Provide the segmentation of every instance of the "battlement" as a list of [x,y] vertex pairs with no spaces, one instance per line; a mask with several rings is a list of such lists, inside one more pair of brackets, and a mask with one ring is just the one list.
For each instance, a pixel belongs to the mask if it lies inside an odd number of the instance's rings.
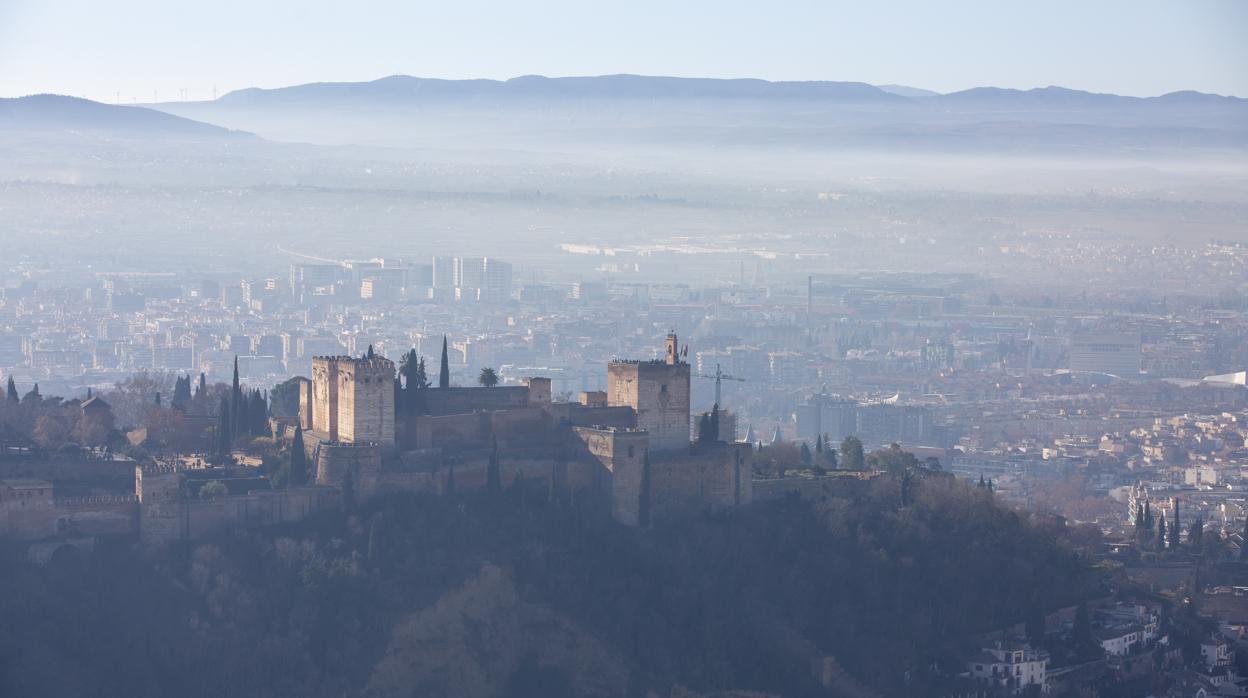
[[624,434],[645,434],[648,432],[643,428],[629,427],[610,425],[591,424],[577,427],[583,429],[589,429],[601,432]]
[[389,368],[393,369],[394,362],[384,357],[379,356],[375,356],[371,359],[366,357],[355,357],[347,355],[339,355],[337,356],[313,356],[313,362],[320,361],[324,362],[333,361],[340,365],[349,364],[357,368],[375,368],[380,369]]
[[55,498],[55,507],[77,507],[99,505],[112,505],[137,503],[139,499],[137,495],[91,495],[87,496]]
[[312,375],[309,393],[304,395],[301,388],[301,422],[312,426],[313,431],[326,437],[329,442],[394,444],[394,388],[395,364],[385,357],[361,358],[346,356],[319,356],[313,358]]
[[146,476],[151,475],[183,473],[194,468],[184,463],[154,463],[137,465],[136,469]]

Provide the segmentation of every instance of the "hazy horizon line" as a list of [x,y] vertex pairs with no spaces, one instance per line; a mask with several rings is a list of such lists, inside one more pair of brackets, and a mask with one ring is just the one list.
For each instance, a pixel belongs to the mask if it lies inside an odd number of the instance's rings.
[[924,90],[939,96],[949,95],[976,89],[994,89],[1024,92],[1054,88],[1097,95],[1107,95],[1146,99],[1187,92],[1239,99],[1248,99],[1248,95],[1211,92],[1188,88],[1153,94],[1131,94],[1124,92],[1106,92],[1067,86],[1055,83],[1022,87],[991,84],[976,84],[961,89],[943,92],[918,85],[902,82],[869,82],[861,80],[824,78],[816,79],[775,79],[744,76],[727,77],[723,76],[621,72],[551,75],[536,73],[519,74],[508,77],[441,77],[398,72],[368,79],[332,80],[314,80],[269,86],[253,85],[222,90],[212,87],[213,97],[190,97],[191,89],[179,88],[170,91],[176,93],[185,92],[185,99],[159,100],[160,89],[153,90],[154,100],[141,100],[132,93],[124,96],[131,101],[94,97],[83,94],[49,91],[0,95],[0,98],[12,99],[44,95],[75,97],[105,104],[135,105],[154,104],[169,104],[183,102],[210,102],[232,93],[248,90],[270,91],[315,85],[350,84],[366,84],[394,78],[410,78],[451,82],[487,82],[504,83],[523,78],[541,78],[553,80],[591,78],[628,77],[667,79],[730,81],[753,81],[778,84],[826,83],[859,84],[880,88],[887,86]]

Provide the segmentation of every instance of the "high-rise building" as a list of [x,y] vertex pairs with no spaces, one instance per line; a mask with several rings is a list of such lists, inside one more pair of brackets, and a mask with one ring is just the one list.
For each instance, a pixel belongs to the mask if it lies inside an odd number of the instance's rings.
[[455,285],[455,258],[443,256],[435,256],[432,260],[432,268],[431,287],[441,289],[452,289]]
[[1138,376],[1141,369],[1141,336],[1137,333],[1093,332],[1076,332],[1072,338],[1069,356],[1069,370],[1079,372],[1093,372],[1109,374],[1125,378]]
[[454,280],[453,285],[458,288],[479,289],[484,286],[485,276],[486,258],[480,257],[454,257],[453,276]]
[[509,300],[511,296],[513,280],[512,264],[493,258],[484,258],[484,271],[481,289],[480,299],[484,301],[497,302]]

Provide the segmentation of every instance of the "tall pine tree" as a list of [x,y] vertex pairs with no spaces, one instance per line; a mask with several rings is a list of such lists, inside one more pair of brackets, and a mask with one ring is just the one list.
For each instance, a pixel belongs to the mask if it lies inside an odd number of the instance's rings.
[[20,403],[20,398],[13,377],[9,376],[7,384],[7,393],[6,398],[10,403],[15,404]]

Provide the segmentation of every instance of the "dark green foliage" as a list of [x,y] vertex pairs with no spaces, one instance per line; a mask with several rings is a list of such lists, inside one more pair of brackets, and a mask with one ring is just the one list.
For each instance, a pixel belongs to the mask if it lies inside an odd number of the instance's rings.
[[1164,512],[1162,512],[1158,520],[1157,543],[1159,549],[1163,549],[1166,547],[1167,537],[1167,530]]
[[191,384],[190,375],[176,378],[171,404],[173,408],[184,411],[187,407],[192,399],[191,390]]
[[704,414],[699,418],[698,429],[698,442],[709,444],[719,441],[719,426],[720,422],[718,406],[716,403],[710,412]]
[[1103,650],[1100,644],[1094,637],[1088,609],[1085,603],[1081,602],[1077,608],[1071,632],[1071,642],[1076,661],[1082,662],[1100,658],[1103,654]]
[[301,425],[297,425],[290,449],[290,457],[288,463],[288,470],[287,481],[292,486],[302,486],[307,484],[309,479],[306,453]]
[[830,440],[825,439],[826,446],[824,450],[824,464],[827,469],[834,470],[838,469],[838,453],[835,447],[831,444]]
[[233,430],[233,420],[229,401],[223,397],[219,409],[213,437],[213,453],[219,458],[224,458],[229,455],[232,447],[234,435]]
[[499,378],[494,368],[486,367],[481,369],[478,379],[478,382],[481,386],[489,388],[495,387],[499,382]]
[[[940,475],[916,477],[913,505],[897,507],[895,478],[886,475],[842,496],[816,503],[795,499],[756,504],[732,514],[702,514],[638,529],[617,525],[596,506],[555,505],[521,497],[397,495],[366,502],[355,511],[329,512],[292,526],[262,530],[240,529],[144,558],[127,546],[97,556],[82,572],[67,575],[27,563],[20,551],[0,551],[0,695],[360,696],[395,627],[492,563],[509,570],[526,603],[543,605],[609,645],[629,669],[630,693],[667,695],[676,683],[706,694],[736,687],[786,695],[823,695],[811,676],[810,660],[827,653],[883,696],[933,695],[935,668],[959,670],[973,635],[1022,621],[1030,608],[1051,609],[1079,602],[1092,587],[1093,576],[1061,540],[1065,528],[1045,528],[994,504],[987,495]],[[579,692],[565,667],[537,665],[522,653],[519,670],[496,677],[502,695],[571,695]],[[475,661],[500,662],[487,654]]]
[[450,376],[449,361],[447,337],[444,335],[443,345],[442,346],[440,368],[438,388],[450,388]]
[[1177,550],[1180,546],[1181,525],[1180,514],[1180,500],[1175,497],[1174,506],[1173,519],[1169,528],[1170,535],[1169,542],[1169,548]]
[[269,396],[270,410],[273,416],[296,416],[299,412],[299,379],[292,378],[275,385]]
[[11,403],[17,404],[20,400],[14,380],[12,376],[9,376],[7,386],[7,390],[6,399]]
[[268,420],[268,401],[259,389],[251,391],[248,401],[248,431],[251,436],[271,436]]
[[840,448],[841,456],[840,461],[843,468],[847,470],[863,470],[866,465],[862,442],[856,437],[851,435],[844,438]]
[[401,412],[414,414],[419,413],[421,406],[421,391],[428,388],[430,384],[426,372],[424,358],[418,356],[414,348],[401,357],[398,371],[403,383],[400,400],[396,400],[396,409]]
[[1025,625],[1025,635],[1028,641],[1035,647],[1042,647],[1045,636],[1046,624],[1046,619],[1043,607],[1034,601],[1028,605],[1027,613],[1024,621]]

